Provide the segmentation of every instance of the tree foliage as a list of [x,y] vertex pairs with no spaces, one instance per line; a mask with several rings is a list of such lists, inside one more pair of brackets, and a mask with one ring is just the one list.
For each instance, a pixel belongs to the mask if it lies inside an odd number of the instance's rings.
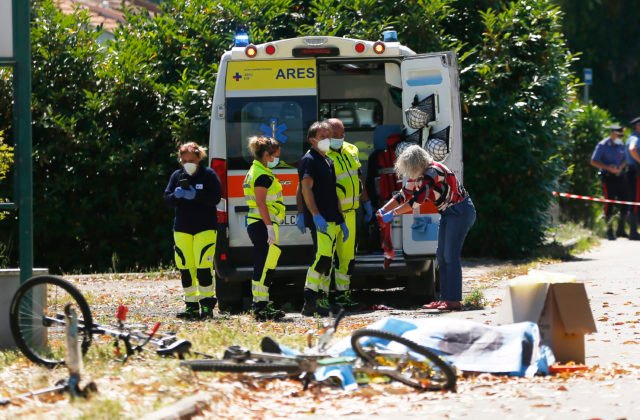
[[[611,114],[595,105],[574,104],[569,111],[569,131],[568,140],[561,154],[565,170],[560,179],[561,185],[565,191],[569,191],[575,194],[590,196],[602,196],[602,191],[597,175],[597,169],[590,165],[591,156],[598,141],[607,137],[608,131],[604,128],[613,123]],[[563,217],[569,220],[582,223],[588,227],[593,227],[598,213],[602,209],[602,205],[580,200],[570,200],[560,199],[560,206]]]
[[[4,143],[4,136],[3,131],[0,131],[0,185],[6,183],[7,175],[10,171],[13,163],[14,154],[13,153],[13,147],[10,146]],[[6,216],[5,212],[0,211],[0,220],[4,219]],[[6,197],[0,197],[0,203],[9,201]]]
[[640,80],[637,76],[640,59],[637,52],[637,43],[639,32],[640,1],[600,0],[555,0],[565,13],[563,28],[568,44],[572,51],[581,52],[580,61],[574,64],[574,70],[582,78],[583,68],[593,68],[593,84],[590,88],[590,99],[602,108],[606,109],[623,122],[640,115],[640,98],[637,93],[640,89]]
[[465,178],[479,210],[479,222],[471,232],[469,248],[474,252],[510,257],[527,255],[541,242],[547,222],[547,211],[562,168],[558,154],[566,137],[566,109],[572,86],[569,68],[572,57],[565,44],[561,29],[561,10],[544,0],[510,2],[501,9],[490,9],[479,12],[483,24],[482,41],[477,47],[475,61],[463,70],[465,158]]
[[[561,31],[562,15],[550,0],[507,1],[429,0],[404,1],[360,0],[199,0],[162,2],[162,12],[154,17],[140,13],[127,15],[127,23],[117,30],[113,41],[101,46],[96,42],[100,31],[92,30],[86,14],[62,15],[50,0],[33,1],[33,113],[36,263],[55,270],[151,267],[171,259],[170,210],[162,206],[161,195],[169,175],[176,167],[175,148],[180,141],[207,142],[212,97],[219,58],[231,45],[234,30],[246,24],[255,43],[304,35],[333,35],[376,40],[389,25],[398,30],[400,41],[418,52],[455,49],[460,59],[464,122],[465,183],[478,206],[479,220],[468,242],[468,250],[498,256],[522,256],[531,250],[543,235],[546,210],[561,167],[557,155],[567,135],[567,96],[571,90],[570,59]],[[10,129],[10,101],[0,99],[0,129]],[[0,98],[11,97],[9,79],[0,77]]]

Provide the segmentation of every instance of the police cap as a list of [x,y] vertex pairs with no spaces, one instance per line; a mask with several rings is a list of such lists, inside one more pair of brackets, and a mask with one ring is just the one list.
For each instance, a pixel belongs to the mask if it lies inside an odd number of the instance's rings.
[[639,116],[635,118],[630,121],[630,124],[633,125],[640,123],[640,116]]
[[[613,125],[608,126],[609,130],[610,130],[619,134],[623,134],[623,129],[620,125],[616,124],[611,124]],[[637,122],[640,122],[640,118],[639,121]]]

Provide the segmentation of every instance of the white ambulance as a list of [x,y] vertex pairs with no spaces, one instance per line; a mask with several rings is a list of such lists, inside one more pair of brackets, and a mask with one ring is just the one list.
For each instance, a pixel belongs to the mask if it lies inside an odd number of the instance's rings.
[[[295,197],[298,181],[297,164],[308,148],[306,137],[308,127],[315,121],[333,117],[341,118],[345,126],[345,140],[359,147],[364,179],[374,180],[369,189],[377,189],[377,174],[367,174],[370,158],[385,151],[388,136],[404,133],[429,149],[432,144],[442,146],[433,154],[462,177],[462,145],[458,71],[455,52],[418,54],[397,42],[396,31],[385,31],[382,42],[326,36],[312,36],[282,40],[255,45],[249,43],[246,35],[238,36],[234,47],[222,55],[213,99],[209,146],[211,165],[222,181],[223,198],[218,208],[218,239],[215,262],[218,297],[222,310],[239,310],[248,303],[253,251],[246,229],[247,205],[243,193],[242,182],[252,162],[247,146],[247,138],[255,134],[272,136],[282,143],[280,165],[273,171],[283,185],[287,219],[280,229],[282,253],[272,289],[277,289],[286,284],[295,284],[301,295],[306,271],[313,259],[312,239],[308,231],[303,236],[295,225],[296,212]],[[436,276],[435,261],[439,216],[433,204],[424,204],[421,208],[394,220],[391,234],[395,256],[389,267],[383,270],[383,257],[375,221],[367,226],[358,214],[358,250],[352,283],[356,287],[397,285],[397,280],[404,282],[410,298],[417,303],[432,296]],[[405,110],[431,99],[432,116],[423,128],[414,129]],[[368,191],[374,197],[381,191]]]

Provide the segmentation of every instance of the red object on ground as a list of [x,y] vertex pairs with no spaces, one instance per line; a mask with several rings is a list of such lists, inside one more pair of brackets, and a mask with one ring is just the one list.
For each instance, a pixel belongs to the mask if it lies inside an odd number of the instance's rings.
[[117,309],[117,311],[116,316],[119,321],[124,322],[126,319],[126,315],[127,317],[128,310],[127,306],[123,305],[119,305]]
[[581,371],[585,371],[589,369],[587,365],[581,364],[554,364],[549,367],[549,372],[553,374],[571,372]]

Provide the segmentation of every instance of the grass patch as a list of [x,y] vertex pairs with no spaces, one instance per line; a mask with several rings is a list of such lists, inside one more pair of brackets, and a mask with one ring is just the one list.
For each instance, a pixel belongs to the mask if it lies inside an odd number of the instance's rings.
[[465,296],[463,300],[463,305],[465,309],[476,310],[484,308],[486,304],[486,300],[483,292],[479,289],[473,289],[470,293]]
[[86,402],[77,402],[76,405],[83,413],[77,419],[86,420],[105,420],[114,419],[122,417],[123,407],[119,401],[94,396],[94,398]]
[[8,350],[6,351],[0,351],[0,368],[4,368],[8,366],[12,365],[18,361],[18,360],[23,358],[22,353],[18,351]]

